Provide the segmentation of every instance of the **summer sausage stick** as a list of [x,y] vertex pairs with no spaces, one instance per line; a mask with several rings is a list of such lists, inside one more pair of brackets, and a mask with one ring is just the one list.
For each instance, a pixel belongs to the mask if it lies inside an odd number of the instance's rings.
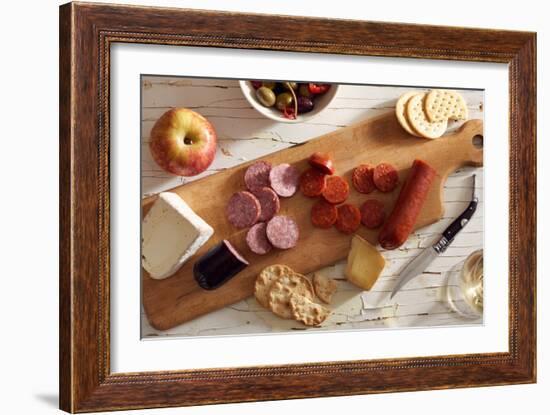
[[394,207],[388,219],[379,234],[378,240],[381,246],[386,249],[394,249],[399,247],[405,242],[412,231],[422,207],[426,199],[433,181],[436,175],[436,171],[424,161],[417,159],[413,162],[411,170],[407,179],[401,190]]

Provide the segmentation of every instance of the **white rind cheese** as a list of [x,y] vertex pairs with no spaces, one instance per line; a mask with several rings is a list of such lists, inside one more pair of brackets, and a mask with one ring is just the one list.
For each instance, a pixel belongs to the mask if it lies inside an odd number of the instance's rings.
[[213,234],[213,228],[209,225],[190,208],[181,197],[174,193],[162,192],[143,220],[142,227],[142,266],[153,279],[163,279],[173,275]]

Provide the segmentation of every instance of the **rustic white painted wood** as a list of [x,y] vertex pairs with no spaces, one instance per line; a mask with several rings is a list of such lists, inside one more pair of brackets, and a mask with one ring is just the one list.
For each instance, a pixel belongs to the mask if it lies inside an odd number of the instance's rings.
[[[414,88],[342,85],[331,105],[316,118],[307,123],[297,124],[277,123],[264,117],[253,109],[243,97],[237,81],[206,79],[197,79],[147,76],[142,79],[142,191],[144,196],[156,193],[238,164],[293,145],[364,119],[393,109],[397,98],[404,92]],[[344,330],[481,324],[482,320],[465,320],[450,309],[447,303],[445,272],[464,259],[472,252],[483,247],[483,168],[464,168],[450,176],[445,186],[445,215],[441,221],[415,232],[400,249],[382,252],[388,264],[372,290],[366,293],[346,281],[344,275],[345,260],[318,271],[338,281],[338,290],[332,305],[333,315],[320,327],[306,330]],[[154,123],[161,114],[172,107],[187,107],[198,111],[212,122],[218,134],[219,141],[218,152],[213,163],[207,171],[193,178],[178,177],[165,173],[152,160],[148,147],[149,133]],[[247,299],[166,331],[157,331],[149,325],[143,310],[141,316],[142,338],[248,334],[307,329],[302,324],[289,320],[282,320],[260,306],[251,296]],[[451,221],[467,207],[471,195],[470,176],[473,172],[477,174],[481,200],[474,217],[445,253],[431,264],[424,274],[411,281],[390,301],[389,296],[403,267],[424,249],[432,244]],[[471,118],[483,118],[483,91],[461,91],[468,103]],[[457,129],[461,123],[454,123],[449,129]]]

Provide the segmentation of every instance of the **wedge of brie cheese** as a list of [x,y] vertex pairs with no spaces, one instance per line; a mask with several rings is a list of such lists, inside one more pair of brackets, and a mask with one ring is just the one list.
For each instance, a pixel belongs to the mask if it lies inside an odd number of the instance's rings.
[[213,234],[213,229],[187,205],[183,199],[175,193],[164,192],[159,194],[158,198],[154,203],[143,220],[142,227],[142,266],[153,279],[164,279],[174,274]]

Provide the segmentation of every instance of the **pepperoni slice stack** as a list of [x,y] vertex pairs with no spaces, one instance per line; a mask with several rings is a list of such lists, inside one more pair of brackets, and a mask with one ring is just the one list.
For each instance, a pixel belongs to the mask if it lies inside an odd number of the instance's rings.
[[[351,224],[346,215],[339,219],[339,212],[341,207],[337,207],[338,204],[345,202],[349,195],[349,185],[343,177],[334,175],[335,171],[334,165],[329,155],[315,151],[310,157],[308,161],[311,167],[303,173],[300,178],[300,189],[305,197],[323,197],[312,206],[311,213],[311,220],[313,225],[320,228],[327,229],[335,225],[339,230],[346,229],[356,229],[355,222]],[[360,213],[358,214],[357,227],[360,223]],[[344,208],[343,212],[347,212],[348,208]],[[340,225],[337,224],[340,219]]]
[[[311,167],[301,174],[299,187],[304,196],[312,198],[323,197],[311,207],[311,221],[314,226],[325,229],[335,226],[341,232],[348,234],[355,232],[361,224],[370,229],[375,229],[382,226],[386,217],[384,205],[381,201],[374,199],[367,200],[359,207],[344,203],[348,199],[350,188],[348,183],[343,177],[335,175],[334,164],[327,154],[316,152],[310,156],[308,161]],[[351,176],[351,181],[355,190],[363,194],[369,194],[376,190],[385,193],[393,191],[399,185],[399,176],[395,167],[388,163],[380,163],[377,165],[361,164],[354,169]]]

